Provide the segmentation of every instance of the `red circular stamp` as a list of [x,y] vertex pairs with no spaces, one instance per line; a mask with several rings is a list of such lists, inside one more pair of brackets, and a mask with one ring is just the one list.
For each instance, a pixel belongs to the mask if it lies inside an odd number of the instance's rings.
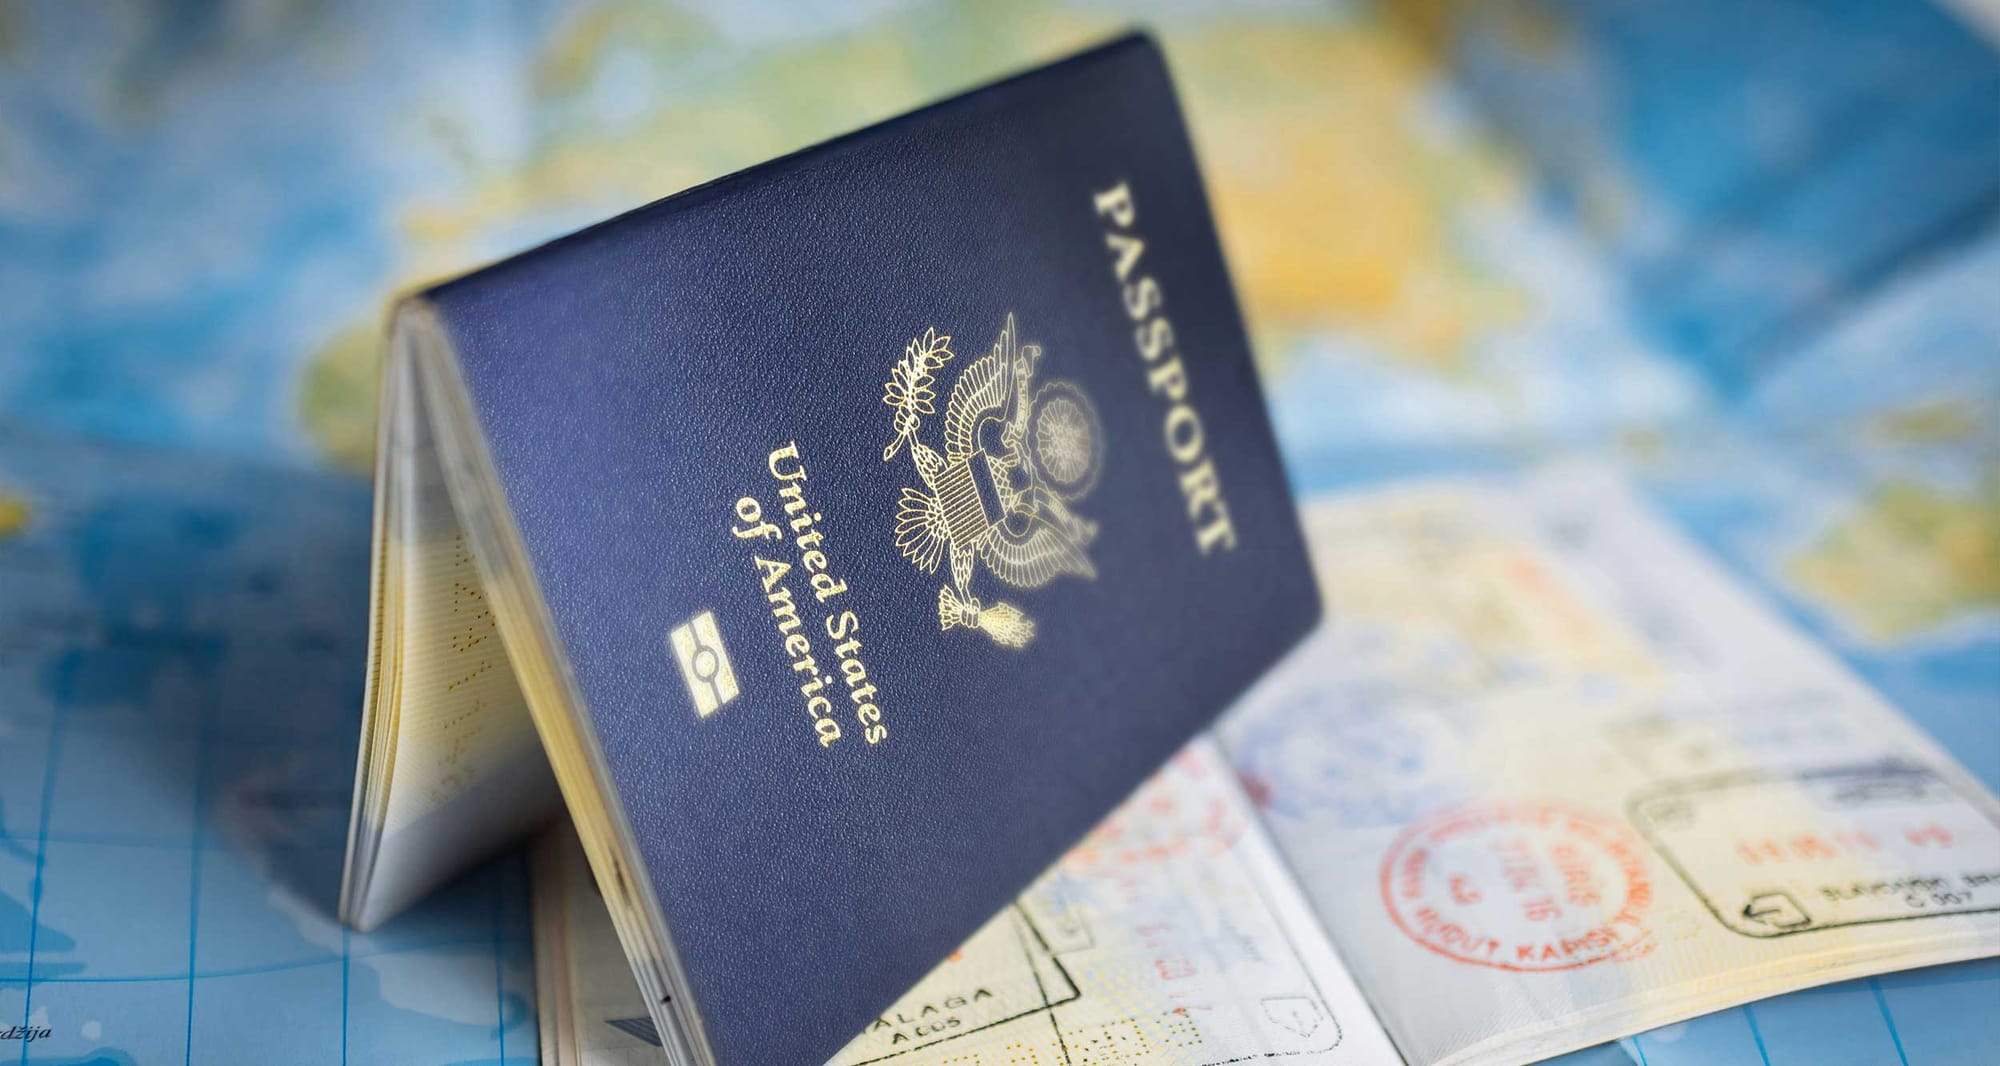
[[1424,948],[1462,962],[1521,972],[1557,971],[1644,954],[1652,945],[1645,919],[1654,902],[1642,841],[1621,822],[1551,802],[1501,802],[1454,808],[1409,825],[1390,846],[1380,871],[1382,900],[1395,924]]

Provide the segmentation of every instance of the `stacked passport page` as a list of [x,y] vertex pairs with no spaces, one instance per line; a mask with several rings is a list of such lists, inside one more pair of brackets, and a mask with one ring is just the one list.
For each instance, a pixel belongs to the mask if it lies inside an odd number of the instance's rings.
[[2000,952],[2000,801],[1832,659],[1737,589],[1602,470],[1564,466],[1512,481],[1415,485],[1293,507],[1189,142],[1159,53],[1136,36],[668,199],[409,298],[397,311],[383,385],[369,688],[342,905],[347,921],[372,928],[480,857],[558,820],[535,844],[536,971],[545,1062],[947,1066],[1524,1063],[1798,988]]

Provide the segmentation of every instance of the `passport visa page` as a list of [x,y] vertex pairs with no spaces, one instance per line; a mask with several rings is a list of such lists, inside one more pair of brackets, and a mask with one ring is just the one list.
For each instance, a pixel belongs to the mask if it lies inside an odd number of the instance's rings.
[[1597,467],[1554,467],[1504,490],[1491,484],[1429,485],[1320,504],[1306,518],[1330,624],[1232,713],[1221,731],[1235,768],[1318,915],[1403,1054],[1413,1063],[1518,1064],[1780,993],[1873,973],[1992,955],[2000,950],[2000,806],[1979,782],[1821,649],[1781,622],[1643,508],[1619,480]]
[[[1399,1061],[1287,874],[1214,744],[1204,739],[1181,753],[1090,835],[829,1061],[837,1065],[1014,1066],[1099,1063],[1222,1064],[1264,1060],[1356,1065]],[[537,978],[545,1063],[555,1066],[660,1066],[663,1052],[580,851],[565,829],[540,843],[534,859]]]
[[[831,1061],[909,1066],[1221,1066],[1224,1062],[1521,1064],[1812,984],[1995,953],[2000,944],[2000,838],[1994,798],[1841,667],[1738,590],[1600,469],[1563,466],[1509,482],[1430,483],[1323,501],[1307,509],[1307,526],[1329,619],[1320,633],[1224,719],[1216,742],[1200,740]],[[536,917],[548,1062],[616,1066],[654,1065],[661,1055],[589,883],[548,847],[538,858]]]

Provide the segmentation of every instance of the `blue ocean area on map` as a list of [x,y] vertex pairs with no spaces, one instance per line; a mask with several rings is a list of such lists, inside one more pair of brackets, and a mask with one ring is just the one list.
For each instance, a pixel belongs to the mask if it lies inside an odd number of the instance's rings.
[[[1637,319],[1729,392],[1749,388],[1824,318],[1935,245],[1965,239],[1993,209],[1995,155],[2000,145],[1991,102],[2000,90],[1991,44],[1957,25],[1953,12],[1927,3],[1612,4],[1554,0],[1546,4],[1472,5],[1448,36],[1465,83],[1543,165],[1552,197],[1601,239],[1613,263],[1631,276]],[[1885,190],[1916,189],[1923,195],[1884,195]]]
[[[502,857],[366,936],[332,918],[346,836],[366,649],[374,398],[384,309],[394,293],[1063,51],[1137,20],[1152,22],[1176,71],[1294,482],[1313,493],[1431,474],[1498,475],[1583,453],[1610,460],[1735,576],[1838,656],[1996,791],[2000,784],[2000,20],[1925,0],[1255,4],[1160,11],[1117,3],[702,4],[535,0],[512,4],[0,6],[0,1064],[535,1063],[539,1052],[525,861]],[[1569,1057],[1576,1064],[1977,1063],[2000,1045],[2000,961],[1988,960],[1833,984],[1706,1016]],[[1383,825],[1444,801],[1401,723],[1362,702],[1343,707],[1352,744],[1339,752],[1249,751],[1242,757],[1355,825]]]
[[0,732],[10,760],[0,804],[0,1011],[38,1039],[22,1041],[23,1061],[325,1061],[532,1062],[536,1058],[525,896],[518,860],[481,870],[408,917],[366,937],[346,931],[330,917],[347,825],[366,613],[367,487],[347,478],[163,458],[0,433],[0,481],[35,510],[0,555],[0,580],[8,590],[0,680],[9,696]]

